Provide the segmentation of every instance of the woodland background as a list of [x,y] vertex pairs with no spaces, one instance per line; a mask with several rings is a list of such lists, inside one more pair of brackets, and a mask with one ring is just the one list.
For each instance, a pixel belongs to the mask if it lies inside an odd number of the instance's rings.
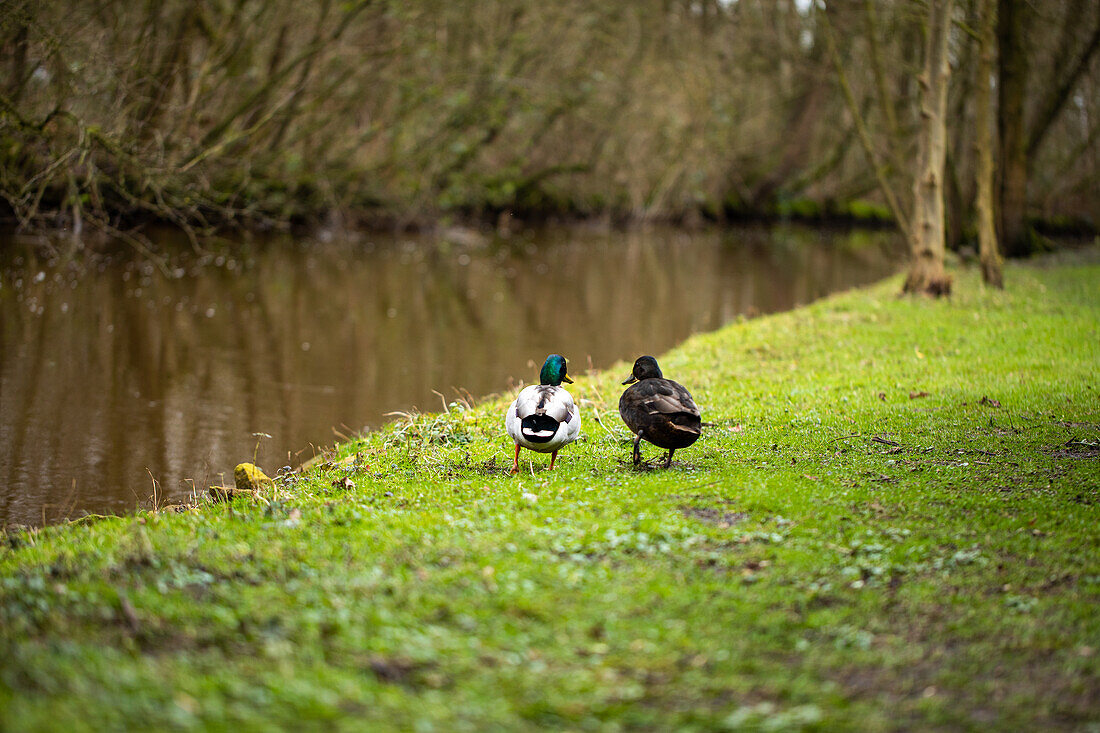
[[[416,226],[461,218],[494,223],[503,212],[530,219],[552,216],[681,221],[757,217],[896,219],[884,187],[893,187],[907,210],[920,120],[919,82],[929,10],[917,0],[854,0],[847,2],[664,0],[605,2],[318,0],[147,0],[143,2],[4,0],[0,16],[0,215],[20,228],[55,227],[117,231],[147,220],[171,222],[199,235],[228,226],[265,227],[301,223]],[[974,238],[976,185],[976,89],[983,83],[992,90],[997,214],[1005,251],[1020,256],[1043,244],[1034,231],[1095,231],[1100,167],[1100,101],[1096,57],[1100,42],[1100,4],[1092,0],[960,0],[951,7],[945,184],[947,245],[954,248]],[[996,29],[995,63],[987,79],[979,63],[982,24]]]

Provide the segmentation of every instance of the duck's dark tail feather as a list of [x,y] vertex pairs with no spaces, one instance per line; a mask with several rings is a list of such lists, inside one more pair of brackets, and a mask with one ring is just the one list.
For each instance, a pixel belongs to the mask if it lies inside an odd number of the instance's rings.
[[701,428],[701,423],[698,415],[684,412],[670,414],[667,416],[670,426],[676,429],[690,432],[699,433]]
[[558,430],[559,422],[550,416],[543,414],[535,414],[521,419],[521,432],[525,439],[533,443],[545,443],[550,441]]

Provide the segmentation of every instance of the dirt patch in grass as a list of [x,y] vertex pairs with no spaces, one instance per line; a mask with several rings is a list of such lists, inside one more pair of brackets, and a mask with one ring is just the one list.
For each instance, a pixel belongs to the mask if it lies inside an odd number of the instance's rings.
[[748,518],[749,514],[741,512],[729,512],[713,507],[704,507],[681,505],[678,510],[687,518],[721,528],[728,528]]
[[1100,457],[1100,441],[1092,440],[1083,440],[1073,439],[1059,446],[1055,446],[1049,453],[1056,458],[1069,458],[1076,459],[1095,458]]
[[[507,476],[511,475],[511,465],[510,460],[506,462],[498,462],[496,454],[482,461],[471,461],[468,453],[463,461],[448,461],[443,464],[440,477],[449,480],[457,479],[472,475],[491,477]],[[538,454],[528,452],[526,458],[530,459],[535,473],[548,467],[548,459],[546,465],[540,466],[536,457]],[[524,456],[521,455],[520,468],[521,473],[531,470],[529,464],[524,461]],[[375,477],[383,481],[388,478],[384,473]]]
[[[922,717],[919,711],[922,701],[940,697],[951,701],[946,707],[957,719],[956,724],[990,724],[1011,729],[1022,720],[1005,717],[1005,701],[1031,697],[1038,702],[1030,710],[1027,727],[1046,730],[1075,730],[1095,719],[1095,704],[1100,692],[1094,680],[1084,680],[1067,673],[1054,655],[1033,656],[1016,667],[1001,665],[987,666],[972,664],[966,659],[950,660],[960,649],[929,650],[925,661],[906,664],[902,667],[850,667],[836,677],[847,694],[854,699],[874,700],[895,708],[902,731],[911,727],[905,721],[918,724]],[[970,685],[961,688],[951,680],[951,666],[971,667]]]
[[1096,424],[1085,422],[1079,422],[1057,421],[1056,424],[1068,428],[1082,428],[1091,429],[1100,432],[1100,424]]
[[397,657],[393,658],[376,655],[366,660],[365,667],[381,682],[409,687],[433,687],[437,688],[443,686],[447,681],[442,675],[435,671],[436,665],[432,663],[416,661]]

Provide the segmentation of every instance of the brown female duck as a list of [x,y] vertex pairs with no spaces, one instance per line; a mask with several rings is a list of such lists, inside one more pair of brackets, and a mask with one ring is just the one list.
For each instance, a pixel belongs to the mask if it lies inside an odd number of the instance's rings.
[[641,460],[639,442],[643,439],[659,447],[669,449],[665,467],[670,467],[674,450],[687,447],[694,443],[701,434],[701,417],[700,412],[688,390],[678,383],[664,378],[656,360],[651,356],[642,356],[636,360],[631,375],[623,384],[633,384],[621,396],[619,402],[619,412],[625,423],[635,435],[633,446],[633,461],[636,466]]

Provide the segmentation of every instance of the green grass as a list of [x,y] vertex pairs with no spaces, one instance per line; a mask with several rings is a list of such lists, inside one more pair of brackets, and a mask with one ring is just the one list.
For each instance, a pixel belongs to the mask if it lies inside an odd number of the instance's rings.
[[0,555],[0,729],[345,727],[359,730],[612,729],[691,730],[1093,729],[1100,724],[1100,384],[1100,266],[1009,267],[1007,293],[984,290],[972,272],[957,273],[956,294],[946,302],[899,299],[897,280],[693,338],[661,359],[665,373],[690,387],[712,427],[667,470],[633,470],[616,403],[627,366],[580,378],[571,390],[583,409],[582,438],[547,472],[548,457],[525,453],[520,476],[507,477],[511,447],[501,422],[506,397],[400,422],[341,449],[327,464],[280,480],[274,496],[9,534]]

